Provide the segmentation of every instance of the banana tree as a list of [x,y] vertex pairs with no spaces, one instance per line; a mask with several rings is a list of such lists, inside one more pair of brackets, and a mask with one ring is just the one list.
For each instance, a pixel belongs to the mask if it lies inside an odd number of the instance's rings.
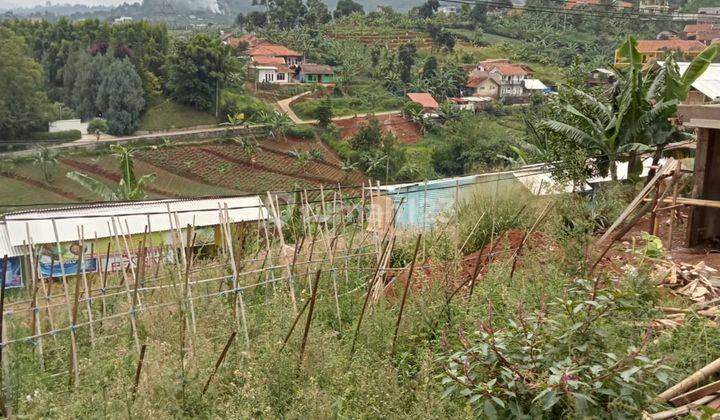
[[133,157],[134,149],[120,145],[111,145],[111,149],[118,160],[120,171],[122,175],[121,180],[116,188],[111,188],[100,181],[84,173],[73,171],[66,174],[68,178],[76,182],[86,189],[101,197],[105,201],[136,201],[146,199],[148,196],[144,190],[147,185],[155,180],[156,176],[155,174],[142,175],[139,179],[135,177]]
[[691,134],[677,129],[669,120],[677,113],[677,105],[686,100],[694,82],[703,74],[719,52],[720,45],[715,43],[705,49],[691,62],[685,72],[681,74],[672,54],[668,55],[663,66],[645,71],[641,55],[637,49],[637,41],[631,37],[618,48],[620,76],[615,92],[618,111],[626,115],[621,124],[623,135],[627,141],[644,143],[655,148],[653,163],[656,166],[666,145],[675,142],[694,138]]

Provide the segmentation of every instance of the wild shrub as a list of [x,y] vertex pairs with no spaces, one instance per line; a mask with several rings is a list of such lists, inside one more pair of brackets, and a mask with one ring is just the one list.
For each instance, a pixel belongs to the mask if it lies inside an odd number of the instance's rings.
[[462,395],[476,414],[490,418],[527,417],[574,418],[599,417],[638,417],[644,409],[652,405],[653,389],[668,382],[668,368],[657,359],[650,359],[644,355],[652,334],[650,328],[636,335],[634,344],[624,348],[619,345],[630,332],[612,326],[622,319],[634,319],[633,314],[646,304],[637,292],[609,287],[600,288],[597,283],[579,280],[571,283],[563,296],[532,312],[525,311],[520,303],[517,315],[505,320],[499,320],[494,317],[492,301],[488,301],[488,315],[477,322],[474,331],[458,330],[457,340],[443,339],[444,352],[437,358],[444,372],[439,376],[446,387],[445,395]]

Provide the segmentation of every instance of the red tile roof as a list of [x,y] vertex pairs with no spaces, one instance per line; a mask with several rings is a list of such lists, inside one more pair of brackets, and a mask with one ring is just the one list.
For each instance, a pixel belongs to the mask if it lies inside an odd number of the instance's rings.
[[703,43],[696,40],[686,40],[672,39],[670,40],[639,40],[638,43],[637,48],[639,52],[644,53],[656,52],[670,50],[677,50],[683,52],[702,52],[706,47]]
[[279,65],[285,65],[285,61],[282,57],[264,56],[256,56],[252,57],[253,64],[270,66]]
[[519,65],[502,62],[486,64],[486,68],[491,71],[494,69],[496,70],[504,76],[514,76],[531,75],[532,73],[527,67]]
[[715,25],[711,23],[707,23],[709,24],[689,24],[684,27],[683,32],[687,34],[695,34],[699,32],[702,32],[709,31],[713,30]]
[[705,42],[706,41],[712,41],[716,39],[720,38],[720,30],[711,30],[713,31],[708,31],[698,32],[696,35],[696,40]]
[[425,108],[436,108],[440,106],[435,99],[428,93],[408,93],[407,95],[410,100],[417,103],[421,104]]
[[489,79],[491,81],[497,85],[498,83],[496,80],[488,76],[470,76],[466,85],[466,87],[475,88],[479,87],[482,83]]
[[303,55],[298,52],[281,45],[270,45],[261,45],[251,49],[248,53],[249,56],[273,56],[284,57],[288,56],[295,57],[299,57]]

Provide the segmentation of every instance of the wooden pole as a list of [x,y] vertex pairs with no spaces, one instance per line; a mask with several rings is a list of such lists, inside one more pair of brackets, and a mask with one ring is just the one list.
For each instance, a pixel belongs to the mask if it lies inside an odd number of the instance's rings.
[[[133,338],[136,350],[139,353],[141,349],[137,331],[136,316],[133,310],[133,301],[130,289],[129,288],[129,282],[126,271],[121,261],[122,269],[122,279],[126,294],[127,302],[131,309],[129,313],[131,324],[131,334]],[[112,231],[117,248],[122,256],[122,249],[116,225],[115,218],[111,218],[112,224]],[[129,254],[127,258],[130,258]]]
[[[86,309],[88,316],[88,322],[91,347],[95,348],[95,338],[93,317],[92,310],[91,296],[84,264],[84,258],[79,258],[83,265],[77,267],[81,272],[81,279],[83,283],[85,297]],[[80,238],[80,251],[81,255],[84,255],[84,226],[78,226],[78,234]],[[76,278],[76,282],[81,280]]]
[[228,222],[229,220],[229,213],[227,203],[225,203],[224,216],[227,231],[226,240],[229,254],[231,261],[233,272],[233,285],[235,289],[234,293],[236,302],[239,306],[239,310],[245,341],[247,346],[250,346],[249,334],[247,324],[244,301],[242,291],[238,284],[239,281],[238,276],[237,267],[234,255],[231,235],[230,235]]
[[37,267],[35,259],[35,251],[29,238],[29,228],[26,221],[27,234],[28,238],[26,243],[29,257],[29,270],[33,285],[32,298],[33,326],[32,332],[37,336],[37,348],[41,369],[45,369],[44,361],[43,346],[41,312],[37,304],[37,297],[38,291],[41,286],[37,277],[36,274]]
[[[70,381],[76,389],[79,387],[79,378],[78,353],[76,331],[77,320],[80,289],[80,280],[76,275],[75,290],[72,311],[70,330],[71,344],[71,359],[70,368],[72,375]],[[81,252],[78,259],[78,267],[83,266],[83,253]],[[83,246],[82,241],[79,246]]]
[[691,389],[699,384],[715,373],[720,371],[720,358],[718,358],[670,388],[658,395],[657,400],[665,402]]
[[395,355],[397,337],[407,297],[414,271],[417,255],[421,241],[422,233],[417,236],[417,238],[412,261],[410,266],[410,270],[408,276],[407,281],[405,285],[400,308],[394,334],[392,346],[391,355]]
[[[672,252],[673,246],[673,232],[674,228],[675,216],[677,209],[673,208],[670,211],[670,216],[668,233],[667,246],[668,251]],[[680,170],[675,170],[673,174],[673,189],[672,206],[674,207],[677,206],[678,191],[679,189],[678,181],[680,174]]]
[[138,363],[135,374],[134,384],[132,392],[132,402],[134,402],[136,398],[138,387],[139,389],[139,384],[141,376],[142,368],[144,361],[147,345],[146,343],[143,343],[141,347]]
[[310,327],[313,315],[315,302],[317,297],[318,285],[322,270],[318,270],[316,274],[315,280],[313,285],[313,289],[308,309],[308,313],[304,332],[300,350],[300,355],[299,357],[302,362],[307,342]]
[[8,373],[5,368],[7,361],[4,356],[5,344],[5,339],[4,306],[4,302],[6,286],[6,281],[8,266],[8,256],[6,253],[3,258],[3,263],[2,274],[0,278],[0,341],[2,341],[2,345],[0,345],[0,365],[2,365],[2,369],[0,371],[0,415],[8,416],[8,409],[6,405],[5,382]]
[[233,331],[227,341],[218,359],[215,364],[214,368],[211,374],[205,384],[202,391],[201,395],[205,395],[213,378],[223,361],[229,349],[237,334],[237,332]]

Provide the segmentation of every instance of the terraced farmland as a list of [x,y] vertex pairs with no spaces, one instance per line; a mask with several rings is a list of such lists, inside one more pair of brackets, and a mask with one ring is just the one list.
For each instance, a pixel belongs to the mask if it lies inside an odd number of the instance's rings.
[[359,27],[337,27],[327,33],[328,38],[343,41],[351,41],[370,46],[376,46],[385,47],[391,50],[397,49],[402,45],[406,43],[413,43],[420,48],[425,47],[430,47],[434,44],[427,33],[410,30],[381,28],[382,30],[377,28]]
[[[321,142],[288,139],[260,141],[258,150],[252,157],[245,153],[240,145],[230,141],[211,141],[197,144],[168,147],[149,147],[135,151],[135,171],[137,176],[155,173],[157,178],[146,190],[150,198],[193,197],[222,196],[288,190],[294,186],[311,189],[323,185],[359,185],[365,180],[361,173],[344,171],[340,167],[338,157]],[[48,183],[42,177],[40,169],[28,161],[17,162],[13,174],[0,176],[0,205],[16,204],[18,207],[2,207],[0,211],[34,204],[49,203],[56,204],[97,201],[101,198],[66,177],[67,172],[75,171],[83,172],[111,187],[116,187],[121,177],[116,158],[109,154],[94,156],[71,154],[63,154],[58,157],[58,163],[53,169],[53,180]],[[290,153],[294,150],[300,152],[316,150],[323,154],[324,159],[302,162]]]

